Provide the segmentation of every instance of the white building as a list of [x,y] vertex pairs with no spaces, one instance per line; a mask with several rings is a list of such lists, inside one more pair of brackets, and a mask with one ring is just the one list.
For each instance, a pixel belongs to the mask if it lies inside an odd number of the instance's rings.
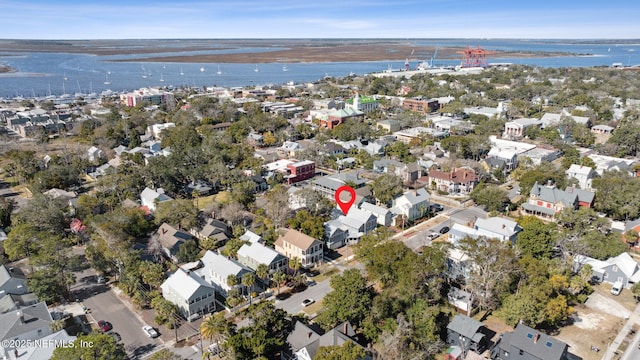
[[592,189],[592,180],[597,174],[591,167],[580,165],[572,164],[569,169],[565,171],[567,178],[571,179],[573,178],[578,181],[578,186],[582,189]]
[[398,197],[393,200],[393,205],[391,210],[393,214],[406,216],[409,222],[422,217],[429,211],[429,202],[430,196],[424,188],[421,188],[416,190],[411,190]]
[[162,283],[161,288],[163,297],[170,302],[176,305],[179,311],[185,318],[189,319],[196,314],[202,315],[215,310],[215,291],[214,287],[207,283],[202,277],[195,273],[186,271],[178,267],[178,270],[172,274]]
[[[219,293],[226,297],[229,290],[235,288],[242,287],[241,280],[244,274],[252,272],[252,270],[242,264],[210,250],[208,250],[202,258],[201,261],[203,267],[195,271],[198,276],[216,289]],[[238,285],[231,287],[227,282],[229,276],[235,276],[237,279]]]

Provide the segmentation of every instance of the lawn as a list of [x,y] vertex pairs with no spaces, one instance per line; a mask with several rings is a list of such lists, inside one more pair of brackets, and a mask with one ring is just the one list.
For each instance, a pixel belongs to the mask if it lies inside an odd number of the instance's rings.
[[320,300],[308,306],[303,308],[303,311],[308,315],[318,314],[322,308],[322,300]]
[[316,276],[311,278],[312,279],[317,282],[320,282],[334,275],[339,273],[339,270],[335,268],[330,268],[320,274]]

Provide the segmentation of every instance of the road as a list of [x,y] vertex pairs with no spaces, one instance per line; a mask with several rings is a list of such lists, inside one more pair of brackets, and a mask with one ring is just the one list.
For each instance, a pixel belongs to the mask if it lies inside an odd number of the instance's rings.
[[98,284],[96,275],[92,268],[76,274],[78,282],[72,288],[73,292],[78,294],[76,297],[80,300],[83,305],[89,309],[88,319],[91,323],[91,326],[97,328],[97,321],[102,320],[110,322],[113,326],[113,332],[117,332],[121,336],[121,340],[128,354],[132,355],[133,358],[138,358],[144,354],[156,349],[162,345],[161,340],[148,338],[142,330],[142,323],[134,312],[127,307],[110,287],[108,284]]

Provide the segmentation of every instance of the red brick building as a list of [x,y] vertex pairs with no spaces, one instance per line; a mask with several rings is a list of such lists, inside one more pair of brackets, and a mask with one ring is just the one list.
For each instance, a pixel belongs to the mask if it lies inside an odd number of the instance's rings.
[[285,176],[288,184],[291,184],[309,179],[315,176],[315,162],[308,160],[304,160],[306,161],[301,161],[287,165],[287,168],[290,173]]

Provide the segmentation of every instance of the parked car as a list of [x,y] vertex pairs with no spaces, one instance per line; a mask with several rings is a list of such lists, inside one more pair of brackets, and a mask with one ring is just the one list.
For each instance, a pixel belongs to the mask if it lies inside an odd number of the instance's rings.
[[622,290],[623,286],[623,285],[621,281],[616,281],[613,285],[611,289],[611,294],[615,295],[616,296],[620,294]]
[[148,337],[153,338],[155,338],[159,336],[158,332],[152,327],[147,325],[146,325],[142,327],[142,329]]
[[435,204],[431,204],[431,209],[432,207],[433,212],[439,212],[444,210],[444,208],[441,204],[433,203]]
[[115,342],[119,342],[121,341],[121,337],[119,333],[115,332],[110,332],[109,335],[110,335],[117,341]]
[[101,320],[99,321],[98,322],[98,326],[101,330],[102,331],[106,333],[107,332],[113,329],[113,327],[111,323],[107,321]]
[[305,307],[306,307],[314,303],[315,301],[312,299],[307,298],[302,301],[302,306]]
[[442,234],[447,234],[445,233],[449,232],[450,228],[447,226],[445,226],[439,230],[439,233]]
[[100,284],[105,283],[106,281],[105,277],[103,276],[98,276],[97,279],[97,283]]

